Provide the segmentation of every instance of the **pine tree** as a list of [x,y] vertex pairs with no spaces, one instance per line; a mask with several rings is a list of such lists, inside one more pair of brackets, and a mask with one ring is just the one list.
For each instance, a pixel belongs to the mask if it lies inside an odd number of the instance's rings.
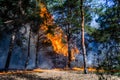
[[[8,69],[9,67],[10,62],[13,48],[14,46],[16,36],[15,38],[15,36],[17,32],[18,32],[21,27],[27,23],[30,23],[32,21],[34,22],[35,21],[39,22],[40,21],[40,17],[37,15],[39,15],[35,9],[36,8],[35,5],[35,1],[25,0],[19,0],[13,1],[15,0],[11,1],[5,0],[1,0],[0,3],[0,31],[1,35],[3,31],[4,32],[11,34],[11,38],[10,45],[7,58],[5,65],[5,68]],[[28,47],[30,47],[29,45]]]
[[[110,0],[112,1],[106,0],[107,1],[103,4],[106,6],[101,7],[101,11],[99,9],[99,12],[97,13],[99,16],[97,20],[96,20],[100,25],[100,27],[91,35],[94,37],[95,41],[97,41],[99,44],[100,42],[103,47],[101,48],[101,52],[104,52],[105,59],[103,61],[100,65],[100,67],[102,67],[106,70],[110,72],[111,71],[113,70],[120,65],[119,62],[119,58],[118,60],[119,54],[120,35],[119,31],[120,33],[120,29],[119,25],[120,26],[119,22],[120,16],[119,14],[120,10],[120,5],[119,7],[120,3],[119,0]],[[114,3],[110,5],[110,4],[107,3],[111,3],[109,2]],[[103,9],[106,11],[102,11]]]
[[82,18],[81,23],[81,34],[82,32],[81,36],[82,40],[81,38],[82,42],[81,40],[82,44],[82,48],[83,54],[84,68],[84,72],[86,75],[87,71],[87,60],[86,51],[85,42],[85,38],[83,37],[85,37],[84,33],[85,35],[84,30],[84,25],[85,27],[84,23],[85,25],[84,21],[84,17],[85,17],[84,13],[84,9],[83,4],[84,0],[79,1],[82,3],[80,3],[81,13],[81,20]]

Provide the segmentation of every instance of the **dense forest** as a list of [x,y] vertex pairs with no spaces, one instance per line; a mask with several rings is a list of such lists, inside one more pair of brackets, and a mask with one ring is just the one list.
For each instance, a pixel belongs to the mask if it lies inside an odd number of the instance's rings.
[[76,67],[77,68],[83,68],[85,74],[89,72],[89,68],[97,69],[95,71],[103,70],[107,73],[112,74],[116,74],[120,75],[120,19],[120,0],[65,0],[0,0],[0,70],[5,71],[3,70],[21,69],[23,70],[40,68],[43,69],[49,69],[60,68],[64,69],[67,68],[71,69]]

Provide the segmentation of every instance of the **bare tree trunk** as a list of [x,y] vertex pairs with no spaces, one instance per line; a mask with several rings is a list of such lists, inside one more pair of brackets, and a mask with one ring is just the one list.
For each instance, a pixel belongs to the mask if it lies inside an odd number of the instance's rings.
[[27,59],[25,63],[25,69],[26,69],[29,62],[30,56],[30,48],[31,36],[31,26],[29,32],[29,33],[28,46],[28,50]]
[[70,38],[71,37],[67,36],[68,38],[67,40],[68,44],[68,68],[71,68],[71,53],[70,42]]
[[[68,53],[67,57],[68,55],[67,59],[66,68],[71,68],[71,53],[70,40],[70,29],[69,31],[70,27],[70,23],[68,21],[67,24],[66,31],[67,39],[68,49]],[[69,12],[70,14],[70,11]]]
[[38,33],[36,45],[36,52],[35,65],[36,69],[38,66],[38,57],[39,45],[38,46],[39,42],[39,30]]
[[[72,62],[71,55],[71,49],[70,45],[71,33],[70,29],[71,27],[71,22],[68,22],[67,20],[67,33],[66,31],[67,35],[68,48],[68,63],[67,67],[70,68],[71,68],[71,60]],[[71,15],[71,10],[70,5],[68,5],[69,9],[68,7],[68,14]]]
[[87,62],[86,49],[85,44],[85,40],[84,36],[85,38],[84,31],[84,13],[83,4],[83,0],[81,0],[80,6],[81,5],[80,7],[81,11],[81,25],[82,29],[81,30],[82,34],[81,35],[82,41],[82,45],[83,55],[84,67],[84,72],[86,75],[87,71]]
[[15,31],[14,31],[11,36],[10,44],[8,54],[7,59],[5,65],[5,70],[8,70],[10,63],[12,52],[14,45],[15,39],[16,35],[15,37],[16,33]]

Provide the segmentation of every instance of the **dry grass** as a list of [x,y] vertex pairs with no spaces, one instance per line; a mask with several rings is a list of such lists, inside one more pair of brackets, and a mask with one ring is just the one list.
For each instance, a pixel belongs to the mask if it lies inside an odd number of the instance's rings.
[[50,70],[46,70],[36,69],[32,71],[15,71],[11,72],[11,71],[6,73],[6,72],[0,74],[0,80],[120,80],[120,77],[108,75],[103,75],[89,74],[83,74],[79,71],[67,70],[66,71],[57,69]]

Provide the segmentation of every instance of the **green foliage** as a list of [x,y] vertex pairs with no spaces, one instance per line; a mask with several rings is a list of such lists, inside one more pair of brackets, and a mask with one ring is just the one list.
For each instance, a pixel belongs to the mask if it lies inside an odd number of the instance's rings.
[[96,28],[94,28],[90,26],[85,25],[87,26],[85,26],[85,31],[90,35],[94,34],[95,31],[96,33]]
[[[120,11],[120,7],[117,5],[119,5],[118,0],[114,1],[115,0],[111,0],[114,2],[111,2],[115,4],[110,6],[106,4],[105,5],[105,6],[98,8],[97,7],[97,12],[96,12],[99,16],[99,17],[96,21],[100,24],[100,28],[95,31],[94,30],[94,34],[93,32],[92,35],[95,39],[96,41],[101,42],[109,42],[110,40],[115,41],[118,43],[120,43],[120,35],[119,37],[120,33],[120,29],[119,25],[120,27],[119,21],[120,17],[119,13]],[[106,2],[107,3],[110,1]]]
[[[3,23],[5,23],[1,25],[3,25],[6,26],[4,25],[14,26],[13,29],[16,29],[20,27],[17,27],[23,24],[23,23],[27,23],[33,21],[40,21],[40,16],[39,18],[38,9],[36,12],[36,3],[35,5],[36,1],[24,0],[11,0],[13,1],[9,0],[10,1],[6,0],[1,0],[0,3],[0,26],[2,22]],[[7,27],[6,27],[7,29],[9,28]],[[5,28],[4,30],[6,30]],[[12,22],[9,22],[10,21]]]
[[[97,47],[100,49],[101,53],[100,52],[101,56],[103,53],[104,57],[103,60],[99,63],[98,67],[103,68],[107,73],[114,74],[115,72],[115,75],[119,75],[119,72],[116,71],[120,70],[120,47],[119,49],[120,43],[120,17],[119,12],[120,14],[120,9],[119,4],[120,6],[119,0],[110,0],[113,1],[114,5],[113,5],[110,6],[106,4],[103,8],[103,6],[99,8],[98,9],[96,13],[98,14],[98,19],[96,20],[99,24],[101,26],[97,29],[96,29],[92,31],[94,32],[90,33],[93,38],[94,36],[94,40],[99,43],[100,43],[100,46]],[[110,1],[106,2],[107,3]]]
[[101,42],[105,42],[109,40],[110,40],[110,34],[106,32],[108,31],[97,30],[96,31],[92,33],[92,35],[95,39],[96,41]]

